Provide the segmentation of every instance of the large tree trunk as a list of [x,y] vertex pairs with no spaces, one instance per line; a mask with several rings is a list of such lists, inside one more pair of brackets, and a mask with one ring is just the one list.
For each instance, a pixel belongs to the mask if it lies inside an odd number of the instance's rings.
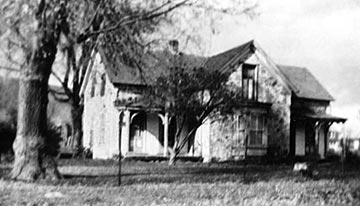
[[[32,181],[42,177],[48,176],[54,179],[60,178],[55,162],[50,155],[44,154],[45,142],[47,127],[48,80],[51,71],[51,67],[55,57],[56,51],[56,44],[54,48],[46,48],[40,47],[34,51],[27,67],[23,68],[21,72],[19,92],[19,106],[18,111],[17,134],[13,147],[15,154],[15,159],[12,174],[12,178],[20,180]],[[50,52],[51,55],[45,57],[44,52]]]
[[66,4],[55,5],[54,12],[46,12],[47,5],[45,0],[43,0],[39,3],[36,15],[38,26],[33,35],[31,50],[26,50],[26,66],[21,69],[20,79],[17,130],[16,138],[13,145],[15,157],[12,173],[12,178],[19,180],[32,181],[41,178],[50,178],[53,180],[59,179],[60,177],[55,160],[50,154],[46,154],[46,146],[45,142],[47,135],[47,115],[48,93],[48,81],[57,50],[57,46],[61,30],[65,26],[66,20]]

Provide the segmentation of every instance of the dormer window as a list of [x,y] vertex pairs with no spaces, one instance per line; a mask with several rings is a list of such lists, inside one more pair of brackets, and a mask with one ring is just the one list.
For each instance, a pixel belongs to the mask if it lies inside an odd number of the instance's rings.
[[244,99],[251,100],[257,100],[258,89],[257,78],[257,69],[256,65],[244,64],[242,66],[242,94]]

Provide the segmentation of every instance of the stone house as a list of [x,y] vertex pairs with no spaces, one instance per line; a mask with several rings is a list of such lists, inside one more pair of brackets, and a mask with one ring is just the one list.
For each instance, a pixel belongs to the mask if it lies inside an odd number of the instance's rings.
[[[345,119],[333,116],[328,113],[328,109],[333,98],[306,68],[278,65],[260,48],[256,42],[252,41],[216,55],[206,58],[191,58],[194,65],[227,73],[232,86],[237,87],[241,90],[244,103],[235,108],[233,115],[221,120],[209,119],[197,130],[196,134],[181,151],[181,155],[202,157],[206,161],[215,160],[219,161],[240,159],[246,156],[305,156],[317,153],[321,158],[325,158],[328,142],[327,134],[330,125],[335,122],[344,122]],[[174,120],[158,108],[148,108],[140,101],[142,92],[146,87],[146,80],[160,75],[167,68],[158,64],[153,65],[144,71],[145,77],[136,70],[125,65],[118,61],[110,61],[107,53],[99,51],[94,58],[92,65],[86,72],[85,80],[81,90],[84,99],[83,130],[83,146],[92,149],[94,158],[111,158],[119,153],[120,144],[122,156],[168,156],[168,150],[174,142]],[[118,124],[121,116],[123,123]]]

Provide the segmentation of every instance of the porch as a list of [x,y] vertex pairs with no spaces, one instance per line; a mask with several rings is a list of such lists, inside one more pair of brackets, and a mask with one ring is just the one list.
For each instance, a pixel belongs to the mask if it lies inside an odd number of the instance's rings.
[[[118,107],[119,113],[119,137],[120,143],[119,148],[121,148],[121,154],[127,159],[149,159],[149,161],[153,159],[162,159],[159,157],[168,158],[171,148],[175,145],[176,122],[176,118],[170,118],[168,114],[163,112],[159,109],[145,110],[138,107]],[[180,156],[185,157],[190,157],[194,156],[193,149],[193,140],[190,140],[180,152]],[[187,124],[179,137],[184,137],[188,129]]]
[[321,159],[325,159],[327,155],[328,145],[328,133],[330,126],[334,123],[343,123],[347,120],[344,118],[337,117],[327,114],[313,114],[305,113],[301,115],[294,116],[291,122],[290,148],[290,152],[292,156],[298,156],[308,158],[314,157],[315,156]]

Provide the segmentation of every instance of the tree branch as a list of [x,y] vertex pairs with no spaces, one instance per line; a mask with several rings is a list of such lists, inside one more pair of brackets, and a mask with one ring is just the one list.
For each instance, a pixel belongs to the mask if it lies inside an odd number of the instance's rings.
[[67,94],[70,98],[73,94],[66,84],[64,84],[64,83],[58,75],[53,71],[51,73],[58,81],[62,86],[66,94]]
[[[127,25],[140,21],[144,21],[158,17],[166,14],[181,6],[186,5],[186,3],[190,0],[184,0],[170,7],[163,11],[157,12],[157,11],[162,9],[165,5],[162,5],[150,11],[143,14],[141,14],[130,16],[126,16],[115,25],[108,28],[102,29],[95,31],[83,34],[80,34],[78,39],[77,42],[79,43],[93,36],[98,34],[110,32],[116,30],[125,25]],[[168,4],[170,3],[165,3]]]

